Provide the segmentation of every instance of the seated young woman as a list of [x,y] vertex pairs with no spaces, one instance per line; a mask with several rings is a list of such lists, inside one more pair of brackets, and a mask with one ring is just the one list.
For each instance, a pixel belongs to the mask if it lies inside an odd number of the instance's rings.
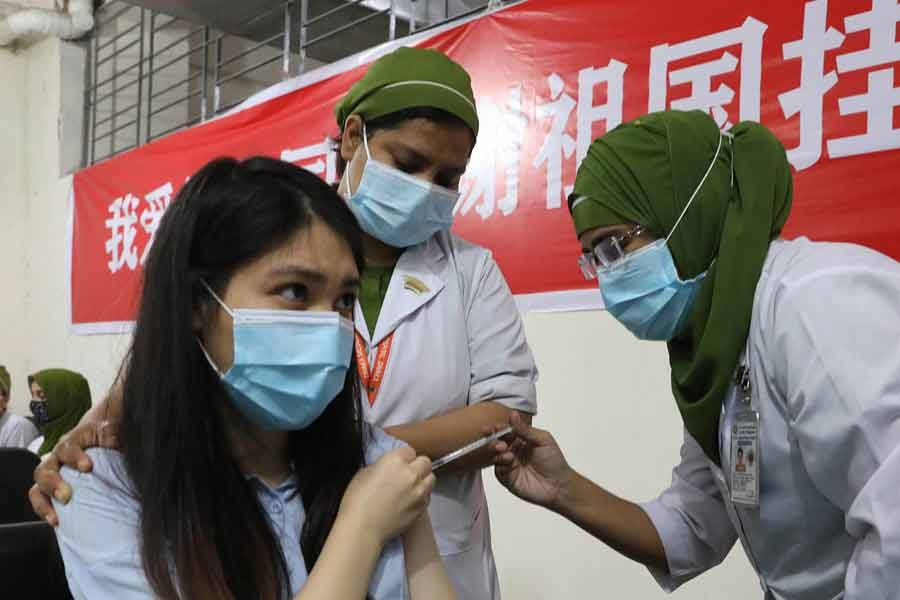
[[162,219],[146,264],[137,322],[119,383],[124,391],[119,450],[89,449],[94,470],[89,474],[66,468],[61,473],[74,492],[71,502],[54,506],[59,517],[58,538],[74,598],[244,600],[402,598],[438,600],[455,597],[438,554],[426,508],[434,480],[428,459],[360,420],[359,389],[352,357],[353,328],[350,321],[363,265],[360,231],[346,204],[321,179],[295,166],[265,157],[239,161],[219,158],[190,178]]

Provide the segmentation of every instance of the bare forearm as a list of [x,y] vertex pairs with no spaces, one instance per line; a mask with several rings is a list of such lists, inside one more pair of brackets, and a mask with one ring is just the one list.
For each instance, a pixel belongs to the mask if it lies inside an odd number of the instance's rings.
[[94,405],[84,414],[79,422],[80,424],[89,423],[98,423],[109,419],[110,406],[109,408],[110,401],[108,397]]
[[579,474],[575,472],[572,481],[552,509],[625,556],[645,565],[667,573],[668,567],[664,547],[657,531],[649,517],[638,505],[618,497],[610,493]]
[[[508,422],[510,413],[514,410],[496,402],[487,401],[453,411],[449,413],[421,421],[386,428],[387,433],[407,443],[421,455],[425,455],[434,460],[443,456],[484,436],[485,428]],[[493,452],[490,447],[486,447],[449,465],[440,471],[443,473],[479,470],[491,465],[493,461]],[[530,423],[531,415],[522,413],[523,419]]]
[[90,410],[81,417],[80,423],[97,423],[105,421],[118,422],[121,412],[121,408],[123,402],[121,385],[117,382],[111,389],[108,395],[100,402],[92,406]]
[[454,600],[456,596],[445,567],[440,557],[430,521],[427,513],[423,513],[406,533],[403,538],[403,542],[407,576],[411,600]]
[[365,598],[376,562],[382,551],[382,546],[374,537],[339,515],[334,524],[320,556],[300,592],[294,600],[352,600]]

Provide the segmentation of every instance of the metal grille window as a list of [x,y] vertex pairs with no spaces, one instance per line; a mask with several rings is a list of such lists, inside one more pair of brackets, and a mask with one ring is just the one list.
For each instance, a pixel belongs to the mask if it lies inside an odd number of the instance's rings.
[[89,44],[89,68],[86,98],[86,130],[84,156],[89,165],[226,112],[255,93],[278,82],[390,40],[445,23],[505,3],[498,0],[245,0],[239,3],[201,0],[173,3],[160,0],[110,0],[98,10],[96,28]]

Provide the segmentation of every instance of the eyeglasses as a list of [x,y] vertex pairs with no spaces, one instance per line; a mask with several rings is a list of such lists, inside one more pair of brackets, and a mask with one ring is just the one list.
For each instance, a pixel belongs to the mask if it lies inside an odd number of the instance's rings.
[[595,279],[599,269],[608,267],[625,257],[626,253],[624,249],[630,241],[644,233],[645,229],[640,224],[622,234],[606,236],[598,241],[589,252],[584,252],[578,259],[579,266],[585,279]]

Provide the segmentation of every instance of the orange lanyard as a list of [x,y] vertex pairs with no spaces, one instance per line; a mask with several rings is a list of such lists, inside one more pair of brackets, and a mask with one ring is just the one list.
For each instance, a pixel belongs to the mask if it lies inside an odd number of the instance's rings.
[[394,333],[393,332],[381,342],[378,347],[374,364],[370,369],[365,342],[357,331],[355,337],[355,350],[358,372],[361,381],[366,390],[370,407],[373,406],[382,383],[390,355]]

